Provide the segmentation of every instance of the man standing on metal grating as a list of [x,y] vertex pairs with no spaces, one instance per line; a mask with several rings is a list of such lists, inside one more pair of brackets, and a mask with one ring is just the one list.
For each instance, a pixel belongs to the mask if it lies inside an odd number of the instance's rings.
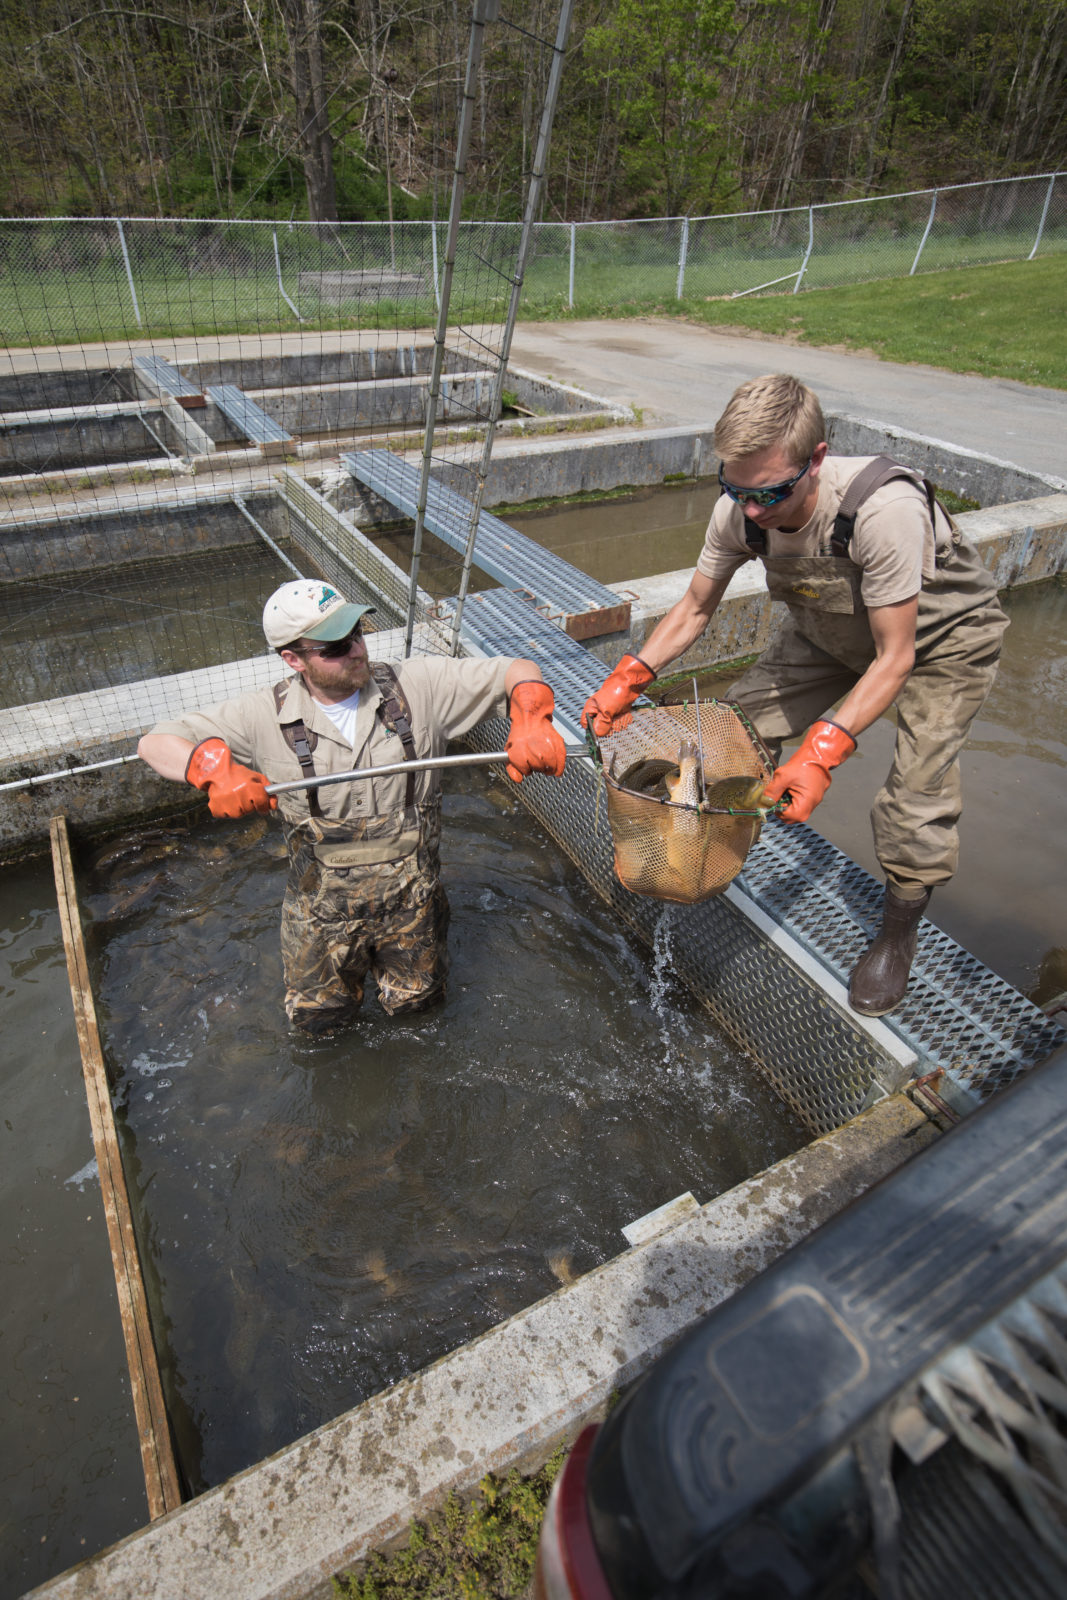
[[862,732],[895,703],[897,734],[893,765],[872,807],[873,842],[886,879],[882,927],[850,975],[849,1002],[859,1013],[878,1017],[897,1007],[905,995],[921,917],[935,886],[949,882],[957,867],[961,792],[958,754],[993,683],[1006,619],[993,580],[920,474],[888,458],[829,455],[822,409],[815,393],[789,374],[753,378],[735,391],[715,427],[721,492],[688,591],[655,628],[638,657],[626,655],[584,707],[599,738],[629,721],[629,708],[659,673],[692,645],[707,627],[735,572],[752,558],[764,562],[770,598],[786,603],[787,616],[762,657],[724,694],[747,714],[778,761],[783,740],[805,734],[797,751],[777,768],[764,793],[773,801],[788,795],[781,817],[806,822],[829,788],[832,770],[851,754]]
[[443,999],[448,966],[446,938],[450,910],[440,876],[441,795],[438,773],[423,771],[284,793],[280,801],[265,791],[269,784],[442,755],[448,743],[488,717],[510,716],[507,772],[517,782],[533,770],[559,776],[565,767],[565,745],[551,721],[555,698],[532,660],[414,657],[396,665],[370,662],[361,626],[370,606],[351,604],[326,583],[302,580],[285,584],[268,599],[263,614],[264,635],[294,676],[213,707],[159,724],[140,740],[139,755],[162,776],[207,790],[212,815],[229,818],[280,808],[290,857],[281,933],[287,1016],[311,1034],[329,1033],[355,1019],[368,971],[377,981],[380,1004],[388,1014],[421,1010]]

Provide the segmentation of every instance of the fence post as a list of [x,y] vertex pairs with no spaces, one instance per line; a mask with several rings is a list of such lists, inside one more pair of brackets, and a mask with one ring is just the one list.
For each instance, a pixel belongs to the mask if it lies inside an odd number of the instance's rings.
[[280,294],[301,323],[304,321],[296,306],[285,290],[282,277],[277,231],[273,232],[273,242],[277,279]]
[[432,269],[434,285],[435,304],[438,310],[440,309],[440,290],[438,260],[438,250],[436,230],[436,222],[431,220],[430,227],[432,258]]
[[681,300],[683,293],[688,242],[689,220],[687,215],[682,220],[682,232],[679,259],[676,293],[676,298]]
[[127,278],[135,315],[138,327],[142,327],[143,325],[134,283],[129,255],[121,219],[115,218],[116,222]]
[[938,196],[938,190],[934,189],[929,214],[925,229],[908,276],[914,275],[931,229],[934,220]]
[[569,275],[569,291],[568,300],[569,308],[573,309],[574,303],[575,259],[576,235],[576,226],[573,222],[570,226]]
[[1050,205],[1053,189],[1057,174],[1053,174],[1050,178],[1035,242],[1027,259],[1033,260],[1039,246]]
[[798,291],[806,270],[813,249],[814,233],[814,207],[809,205],[809,240],[800,271],[797,275],[793,291],[794,296]]

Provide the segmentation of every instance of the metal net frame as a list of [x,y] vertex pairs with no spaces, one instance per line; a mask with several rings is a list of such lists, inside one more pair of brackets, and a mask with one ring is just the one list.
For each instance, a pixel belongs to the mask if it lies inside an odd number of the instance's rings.
[[[737,706],[710,699],[634,709],[630,723],[595,744],[595,759],[605,784],[607,817],[612,836],[615,876],[630,892],[682,904],[697,904],[722,892],[741,870],[761,831],[764,817],[777,807],[762,804],[758,791],[774,770],[769,754]],[[686,751],[689,755],[691,796],[671,787],[674,773],[680,786]]]

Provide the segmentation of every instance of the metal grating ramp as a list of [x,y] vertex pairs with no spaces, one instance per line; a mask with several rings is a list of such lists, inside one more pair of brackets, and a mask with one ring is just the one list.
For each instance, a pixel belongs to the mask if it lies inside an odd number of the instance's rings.
[[264,455],[268,457],[284,454],[285,447],[293,442],[293,436],[272,419],[244,391],[232,384],[220,384],[205,388],[206,396],[234,425],[248,439],[259,446]]
[[[524,591],[534,604],[574,638],[586,638],[621,630],[629,624],[630,605],[611,590],[485,511],[480,513],[474,558],[478,567],[507,588]],[[415,518],[421,472],[388,450],[371,450],[341,455],[342,464],[357,480],[407,516]],[[465,553],[471,512],[471,503],[454,490],[431,477],[424,520],[426,528],[458,554]]]
[[172,399],[184,408],[197,408],[206,406],[206,400],[202,391],[185,378],[177,368],[160,356],[152,354],[144,354],[133,357],[133,369],[136,377],[140,380],[156,395],[164,399]]
[[[905,1009],[873,1024],[835,1003],[830,993],[847,975],[877,925],[882,885],[807,826],[770,822],[736,883],[743,893],[685,908],[630,894],[616,881],[605,808],[591,764],[570,761],[561,780],[532,775],[523,782],[519,795],[623,920],[648,941],[669,936],[673,970],[713,1011],[724,1028],[759,1061],[785,1100],[817,1131],[827,1131],[854,1116],[880,1086],[890,1090],[913,1073],[899,1063],[917,1056],[916,1072],[943,1067],[972,1101],[984,1099],[1049,1054],[1067,1037],[1033,1005],[932,924],[924,924]],[[537,661],[556,694],[557,721],[567,737],[580,738],[581,706],[603,679],[604,666],[512,593],[498,589],[470,596],[463,617],[463,644],[477,653],[527,656]],[[765,932],[747,912],[748,900],[812,960],[783,969],[782,950],[771,951]],[[500,749],[506,740],[505,723],[482,724],[469,738],[480,749]]]

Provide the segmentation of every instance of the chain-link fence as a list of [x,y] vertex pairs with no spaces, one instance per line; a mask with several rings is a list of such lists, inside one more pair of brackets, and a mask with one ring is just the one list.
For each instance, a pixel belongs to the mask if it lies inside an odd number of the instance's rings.
[[[0,342],[9,347],[90,340],[331,327],[377,327],[395,317],[410,326],[432,327],[439,301],[447,226],[442,222],[273,223],[154,219],[0,220]],[[990,262],[1024,260],[1067,250],[1067,173],[1057,173],[807,207],[708,217],[537,225],[524,287],[522,313],[537,316],[556,310],[828,287]],[[515,256],[519,223],[466,222],[459,226],[454,317],[504,317],[509,291],[507,263]]]

